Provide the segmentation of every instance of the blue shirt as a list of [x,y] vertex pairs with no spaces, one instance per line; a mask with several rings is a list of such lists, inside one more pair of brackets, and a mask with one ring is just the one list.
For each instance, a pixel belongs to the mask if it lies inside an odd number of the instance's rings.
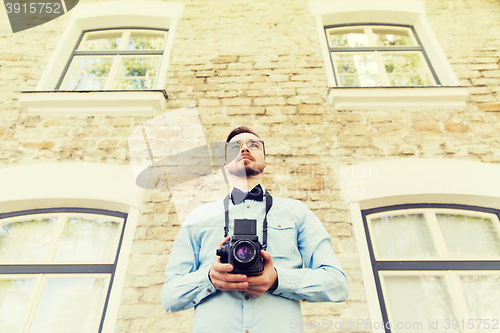
[[[180,230],[173,246],[165,273],[166,280],[161,291],[161,303],[168,313],[196,307],[192,332],[253,332],[257,333],[276,332],[303,332],[300,304],[299,300],[313,302],[341,302],[347,299],[348,293],[347,279],[336,256],[333,251],[330,237],[323,225],[305,204],[297,200],[273,197],[273,204],[268,214],[268,242],[267,250],[273,258],[273,263],[278,275],[278,286],[276,290],[267,292],[259,297],[253,297],[245,292],[217,290],[207,277],[215,256],[216,250],[224,237],[224,208],[222,199],[196,208],[189,214]],[[265,196],[263,202],[248,199],[237,205],[229,201],[229,235],[232,235],[234,218],[256,219],[259,241],[262,242],[262,224],[265,213]]]

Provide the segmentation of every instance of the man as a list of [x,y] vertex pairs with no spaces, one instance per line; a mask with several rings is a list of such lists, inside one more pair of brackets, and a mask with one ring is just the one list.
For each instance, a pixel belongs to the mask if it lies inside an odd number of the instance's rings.
[[[233,231],[234,219],[257,219],[257,233],[259,241],[264,242],[263,221],[267,215],[267,250],[261,252],[264,262],[264,269],[261,275],[249,276],[242,274],[232,274],[233,265],[221,262],[220,257],[216,256],[216,249],[221,247],[224,240],[225,213],[224,200],[206,204],[193,210],[186,219],[175,241],[165,273],[166,280],[162,288],[161,303],[168,313],[195,307],[195,315],[192,332],[295,332],[303,330],[300,306],[300,300],[312,302],[343,302],[348,296],[347,279],[332,249],[331,240],[323,225],[311,211],[300,201],[276,197],[268,198],[262,185],[263,173],[266,167],[264,142],[248,127],[238,127],[231,132],[226,141],[226,158],[225,169],[231,185],[231,190],[228,202],[229,222],[229,236]],[[268,200],[273,203],[266,216],[266,204]]]

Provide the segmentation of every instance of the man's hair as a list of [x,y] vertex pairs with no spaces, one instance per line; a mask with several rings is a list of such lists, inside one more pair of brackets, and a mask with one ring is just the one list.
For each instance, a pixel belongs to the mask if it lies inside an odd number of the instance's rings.
[[244,133],[248,133],[252,134],[256,136],[260,139],[260,138],[253,130],[248,127],[244,126],[239,126],[231,131],[228,136],[226,142],[226,143],[231,141],[231,139],[237,135]]

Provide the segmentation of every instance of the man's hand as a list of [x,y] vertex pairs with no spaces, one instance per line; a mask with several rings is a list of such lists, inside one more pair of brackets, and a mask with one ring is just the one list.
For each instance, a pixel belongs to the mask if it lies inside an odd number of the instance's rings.
[[247,278],[249,284],[248,288],[246,292],[255,297],[261,296],[270,289],[276,289],[278,284],[277,273],[273,266],[273,261],[271,255],[267,252],[261,249],[261,254],[265,260],[265,264],[263,273],[259,276],[251,276]]
[[[218,290],[225,291],[247,291],[249,284],[247,281],[247,276],[239,274],[230,274],[229,272],[233,270],[233,265],[221,263],[219,255],[218,257],[217,255],[210,269],[209,274],[210,279],[212,283]],[[220,249],[224,241],[229,241],[231,237],[228,237],[220,243]]]

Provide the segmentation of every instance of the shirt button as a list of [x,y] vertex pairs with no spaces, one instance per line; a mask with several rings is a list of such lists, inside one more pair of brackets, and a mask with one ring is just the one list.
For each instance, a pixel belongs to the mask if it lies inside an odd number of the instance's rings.
[[283,293],[279,293],[278,296],[281,296],[282,294]]
[[247,207],[248,210],[250,207],[250,205],[245,206]]
[[246,330],[245,333],[249,333],[249,330]]
[[249,300],[249,296],[245,296],[245,300]]
[[278,225],[279,228],[281,228],[281,225]]
[[206,290],[210,293],[212,291],[209,289]]
[[196,304],[195,301],[192,301],[193,304]]

